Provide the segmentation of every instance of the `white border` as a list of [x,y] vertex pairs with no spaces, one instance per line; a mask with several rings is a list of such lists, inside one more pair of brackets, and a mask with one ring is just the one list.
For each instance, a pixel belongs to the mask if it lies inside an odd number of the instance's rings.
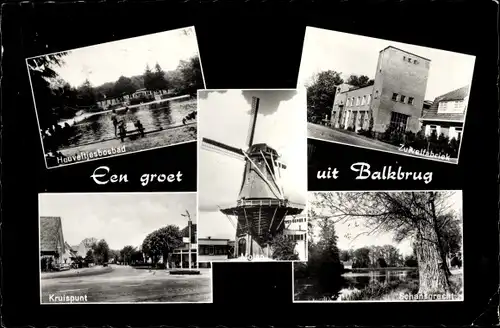
[[[292,289],[292,303],[312,303],[310,304],[319,303],[337,304],[350,303],[409,303],[407,302],[416,303],[422,303],[420,302],[431,303],[456,302],[464,302],[465,298],[465,287],[464,280],[465,274],[464,266],[462,263],[462,295],[461,299],[447,300],[365,300],[343,301],[334,300],[330,301],[317,301],[299,300],[295,300],[295,289],[294,268],[295,264],[292,264]],[[320,193],[348,193],[369,192],[373,193],[384,192],[395,192],[399,193],[406,192],[444,192],[448,191],[457,192],[461,192],[461,196],[462,204],[461,208],[463,213],[464,201],[463,190],[455,189],[450,190],[446,189],[440,190],[434,189],[432,190],[383,190],[363,191],[359,190],[353,191],[310,191],[309,194]],[[462,259],[463,257],[463,240],[464,238],[463,219],[461,223],[462,245]]]
[[197,54],[200,62],[200,66],[204,87],[206,89],[205,77],[203,72],[203,68],[195,26],[190,26],[159,32],[138,36],[124,39],[116,40],[88,46],[66,50],[25,58],[25,62],[30,83],[32,97],[33,99],[33,106],[35,111],[42,149],[46,169],[50,170],[77,164],[92,162],[98,160],[107,159],[125,155],[128,155],[157,149],[170,147],[189,143],[196,142],[197,138],[187,141],[145,149],[108,156],[71,163],[63,164],[51,167],[48,166],[47,162],[46,153],[44,147],[39,120],[35,97],[31,79],[30,69],[27,63],[29,59],[31,59],[49,55],[56,54],[67,51],[71,51],[80,50],[80,49],[97,47],[101,45],[106,44],[149,36],[157,34],[166,33],[185,29],[192,28],[197,47]]
[[[307,138],[310,139],[349,146],[363,149],[367,149],[387,153],[428,160],[450,164],[459,165],[460,153],[464,136],[467,113],[470,101],[470,93],[472,85],[476,61],[476,56],[462,53],[428,47],[406,43],[409,45],[417,46],[440,51],[470,56],[474,57],[474,63],[472,73],[472,78],[469,82],[468,97],[464,114],[464,118],[462,122],[462,134],[456,159],[446,160],[428,156],[420,156],[407,153],[403,151],[393,151],[385,150],[350,144],[332,140],[309,137]],[[404,43],[404,42],[382,39],[359,34],[355,34],[310,26],[306,26],[303,43],[303,47],[301,57],[301,62],[299,66],[299,77],[301,72],[303,56],[305,49],[305,41],[307,36],[307,32],[313,29],[348,34],[354,37],[360,37],[381,40],[398,43]],[[299,79],[297,82],[297,86],[301,85]],[[418,117],[420,122],[422,117]],[[307,122],[313,124],[315,123]]]
[[[261,89],[206,89],[197,91],[198,109],[199,111],[199,93],[202,92],[237,91],[267,91],[271,92],[278,91],[296,91],[299,95],[302,89],[305,99],[303,99],[305,105],[307,105],[307,89],[300,86],[296,88]],[[253,261],[237,261],[229,259],[224,260],[200,261],[198,256],[197,259],[198,263],[222,263],[273,263],[277,262],[282,263],[307,262],[308,258],[308,248],[305,255],[307,259],[303,260],[273,260],[259,261],[261,260]],[[306,161],[306,168],[307,166],[307,152],[308,148],[307,137],[307,111],[303,111],[304,133],[304,138],[306,139],[304,153]],[[197,131],[198,144],[197,151],[197,160],[199,157],[199,153],[201,150],[201,144],[202,137],[200,133],[200,126],[201,120],[198,120]],[[197,171],[197,204],[199,205],[198,199],[199,199],[200,162],[198,160],[197,163],[198,170]],[[306,176],[305,205],[304,210],[306,214],[305,216],[308,223],[307,200],[308,191],[307,182],[307,178]],[[199,228],[197,231],[197,239],[200,239]],[[197,219],[199,219],[199,213],[200,211],[198,206]],[[306,246],[307,244],[307,233],[306,235]]]
[[[39,258],[38,265],[39,270],[40,305],[71,305],[94,304],[213,304],[213,267],[208,268],[209,272],[210,286],[210,301],[188,302],[113,302],[77,302],[73,303],[65,302],[56,302],[52,303],[48,302],[43,302],[42,283],[43,279],[41,279],[41,260]],[[118,192],[112,192],[110,193],[69,193],[72,195],[94,195],[99,194],[103,195],[132,194],[162,194],[166,196],[173,194],[196,194],[196,207],[198,201],[197,192],[126,192],[122,193]],[[40,196],[49,194],[58,195],[58,194],[67,195],[68,193],[55,193],[48,192],[46,193],[38,193],[38,259],[40,256],[40,203],[41,205]],[[196,224],[198,224],[198,213],[196,219]],[[196,258],[198,260],[198,249]],[[199,270],[199,267],[195,268]]]

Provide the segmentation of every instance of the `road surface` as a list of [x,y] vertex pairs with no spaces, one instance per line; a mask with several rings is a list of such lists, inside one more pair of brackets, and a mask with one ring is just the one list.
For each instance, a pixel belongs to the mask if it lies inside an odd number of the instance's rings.
[[399,147],[376,140],[372,140],[362,136],[357,135],[348,132],[330,128],[326,126],[310,123],[308,121],[308,137],[341,143],[356,146],[372,149],[384,151],[403,153],[401,151],[397,151]]
[[47,304],[68,302],[68,297],[74,296],[77,303],[128,302],[211,302],[211,280],[210,269],[198,269],[202,273],[198,275],[171,275],[165,270],[158,270],[136,269],[132,267],[113,265],[113,271],[98,275],[74,277],[64,277],[41,280],[42,296],[42,303]]
[[458,159],[454,158],[450,158],[446,159],[406,152],[399,149],[400,147],[377,140],[367,138],[345,130],[333,129],[329,127],[308,122],[308,137],[311,138],[340,143],[369,149],[382,151],[419,158],[431,159],[443,162],[458,163]]

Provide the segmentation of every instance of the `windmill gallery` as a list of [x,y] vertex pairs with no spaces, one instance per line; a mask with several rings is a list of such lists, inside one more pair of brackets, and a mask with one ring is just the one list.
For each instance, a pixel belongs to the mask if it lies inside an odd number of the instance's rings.
[[[290,216],[294,217],[304,211],[305,204],[291,202],[285,194],[281,181],[282,177],[282,171],[288,167],[279,161],[280,157],[277,151],[266,143],[254,143],[255,129],[259,110],[260,98],[252,97],[250,116],[249,132],[247,136],[247,149],[243,150],[212,139],[203,137],[201,144],[202,149],[237,158],[244,162],[243,176],[237,199],[234,205],[228,206],[217,206],[220,212],[224,214],[235,229],[234,258],[262,259],[279,259],[274,256],[270,241],[285,230],[285,217]],[[235,216],[236,222],[232,221]]]

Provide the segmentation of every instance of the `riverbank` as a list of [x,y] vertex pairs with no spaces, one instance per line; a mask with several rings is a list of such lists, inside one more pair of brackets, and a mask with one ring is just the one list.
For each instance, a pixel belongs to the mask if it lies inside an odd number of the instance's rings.
[[[85,112],[81,114],[69,119],[62,120],[57,123],[63,127],[66,122],[71,126],[76,124],[92,116],[105,114],[110,112],[113,110],[104,110],[96,112]],[[161,103],[169,101],[183,100],[187,100],[191,98],[189,95],[184,95],[168,98],[156,100],[145,103],[143,103],[132,105],[119,107],[114,109],[117,112],[123,111],[125,109],[130,109],[142,106],[146,106],[158,103]]]
[[[69,164],[113,156],[116,154],[126,154],[144,150],[148,150],[161,147],[172,146],[178,144],[197,140],[197,123],[193,123],[188,125],[183,125],[147,134],[143,137],[138,136],[134,139],[126,138],[123,143],[119,138],[104,141],[60,150],[61,154],[66,157],[62,161],[62,165]],[[54,166],[47,163],[49,167],[58,166],[56,162]],[[87,154],[84,156],[81,154]]]
[[[340,276],[341,280],[337,282],[333,282],[334,287],[327,292],[315,277],[311,277],[295,279],[294,284],[294,300],[301,302],[324,302],[347,301],[386,301],[425,300],[422,295],[418,295],[419,285],[418,278],[399,278],[387,279],[384,281],[367,277],[371,281],[363,283],[362,280],[356,281],[358,274],[345,274]],[[452,270],[452,275],[450,279],[452,290],[450,294],[446,295],[434,295],[443,299],[443,296],[450,300],[463,300],[463,275],[462,270]]]

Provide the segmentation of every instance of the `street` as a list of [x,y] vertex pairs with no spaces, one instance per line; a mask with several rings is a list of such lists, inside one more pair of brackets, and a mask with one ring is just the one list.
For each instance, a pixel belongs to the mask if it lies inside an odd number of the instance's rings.
[[127,266],[112,265],[113,271],[97,275],[73,277],[63,277],[41,280],[42,298],[42,303],[47,304],[57,303],[59,298],[74,296],[81,299],[85,298],[87,303],[118,302],[211,302],[211,276],[210,269],[198,269],[202,273],[198,275],[171,275],[165,270],[157,270],[137,269]]
[[399,154],[403,153],[397,150],[399,147],[376,140],[372,140],[362,136],[356,135],[354,133],[346,131],[341,131],[337,129],[333,129],[326,126],[310,123],[308,121],[308,137],[327,141],[331,141],[349,145],[378,150],[398,153]]

